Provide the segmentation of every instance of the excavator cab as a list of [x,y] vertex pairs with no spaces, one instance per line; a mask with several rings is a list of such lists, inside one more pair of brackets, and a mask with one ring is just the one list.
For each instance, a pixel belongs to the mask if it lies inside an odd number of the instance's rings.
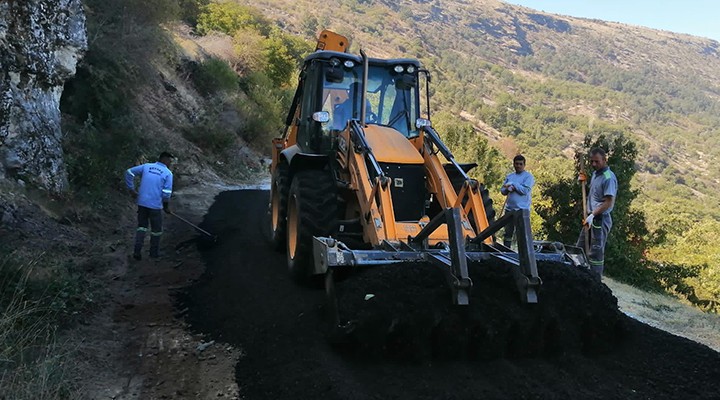
[[415,123],[418,117],[419,103],[418,76],[419,64],[416,60],[374,60],[369,65],[367,79],[364,84],[364,66],[361,58],[352,54],[325,51],[314,53],[307,58],[301,76],[301,86],[306,89],[298,93],[296,100],[298,106],[289,117],[288,125],[296,125],[296,141],[302,150],[313,153],[333,152],[333,138],[337,132],[345,130],[350,120],[361,120],[363,100],[365,105],[365,123],[390,127],[408,137],[420,135]]

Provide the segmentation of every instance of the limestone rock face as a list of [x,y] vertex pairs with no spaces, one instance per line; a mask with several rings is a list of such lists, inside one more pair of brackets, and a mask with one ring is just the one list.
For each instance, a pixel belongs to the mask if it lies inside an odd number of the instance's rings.
[[67,187],[67,179],[63,158],[59,103],[65,81],[75,74],[77,63],[87,48],[85,18],[81,0],[0,0],[0,177],[20,177],[53,192],[61,192]]

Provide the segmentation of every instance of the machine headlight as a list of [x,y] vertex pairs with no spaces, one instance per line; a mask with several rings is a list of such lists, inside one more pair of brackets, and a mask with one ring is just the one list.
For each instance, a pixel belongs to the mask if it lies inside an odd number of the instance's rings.
[[394,67],[394,71],[397,73],[402,73],[404,71],[404,67],[401,65],[397,65]]
[[426,127],[431,127],[432,125],[430,120],[422,118],[418,118],[415,124],[418,129],[420,129]]
[[325,123],[329,121],[329,113],[326,111],[319,111],[312,114],[312,119],[317,122],[321,123]]
[[331,58],[329,61],[330,64],[334,67],[338,67],[340,64],[340,60],[339,60],[336,58]]
[[411,66],[408,66],[406,70],[407,70],[408,73],[414,73],[415,71],[415,67],[413,65],[409,65]]
[[346,60],[343,65],[347,68],[353,68],[355,66],[354,62],[350,60]]

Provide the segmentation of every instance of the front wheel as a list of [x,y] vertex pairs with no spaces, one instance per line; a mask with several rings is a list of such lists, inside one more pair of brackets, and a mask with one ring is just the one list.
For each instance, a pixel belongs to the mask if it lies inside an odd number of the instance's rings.
[[287,236],[286,243],[288,268],[291,275],[296,281],[302,281],[309,277],[312,271],[313,261],[313,236],[325,237],[333,235],[337,227],[337,201],[335,181],[327,170],[307,170],[296,173],[289,188],[287,215]]
[[271,189],[270,213],[271,235],[272,243],[276,250],[280,251],[285,248],[287,217],[288,195],[290,182],[289,177],[288,165],[283,162],[278,165],[276,170]]

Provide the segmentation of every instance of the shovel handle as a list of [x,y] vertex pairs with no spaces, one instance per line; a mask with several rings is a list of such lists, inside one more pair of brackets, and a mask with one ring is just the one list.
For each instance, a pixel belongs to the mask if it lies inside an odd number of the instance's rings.
[[[581,181],[582,197],[582,202],[583,212],[582,216],[583,226],[582,228],[584,232],[584,249],[587,257],[589,257],[589,226],[585,228],[584,221],[588,214],[587,207],[586,181]],[[582,173],[585,173],[584,168],[584,159],[581,158],[580,165],[580,169]]]
[[203,229],[184,218],[178,215],[171,211],[170,214],[184,222],[206,235],[213,238],[215,237],[214,235],[204,230]]

